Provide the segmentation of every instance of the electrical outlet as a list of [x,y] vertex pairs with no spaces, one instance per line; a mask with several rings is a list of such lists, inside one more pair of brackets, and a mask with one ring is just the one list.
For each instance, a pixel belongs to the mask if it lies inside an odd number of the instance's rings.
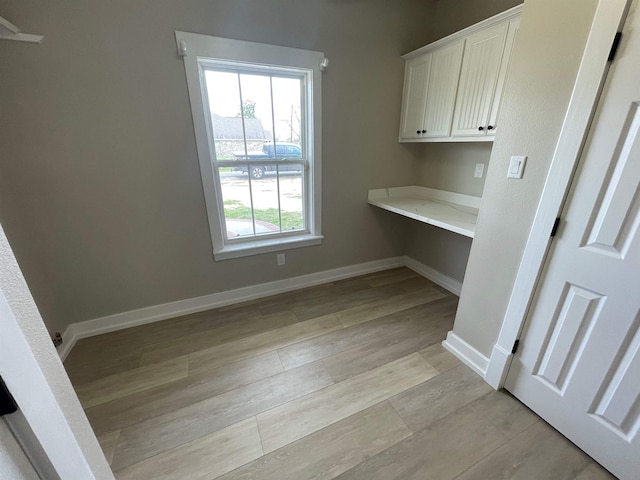
[[483,176],[484,170],[484,166],[486,166],[482,163],[476,163],[475,168],[474,174],[474,178],[482,178]]
[[285,254],[283,253],[281,254],[277,254],[277,265],[280,266],[285,265]]

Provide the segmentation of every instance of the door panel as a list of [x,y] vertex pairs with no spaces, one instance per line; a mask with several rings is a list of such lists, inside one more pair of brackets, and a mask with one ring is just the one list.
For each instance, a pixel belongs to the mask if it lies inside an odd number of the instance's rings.
[[554,240],[524,329],[520,350],[514,359],[507,378],[506,388],[613,473],[623,479],[638,479],[640,452],[640,273],[640,194],[640,81],[640,37],[637,32],[640,23],[636,9],[631,9],[625,27],[624,44],[608,75],[598,108],[562,215],[563,219],[558,235]]
[[632,241],[636,236],[640,218],[639,212],[640,202],[637,181],[640,176],[640,164],[637,160],[640,156],[640,111],[638,102],[632,102],[620,136],[620,141],[616,148],[616,153],[603,188],[603,199],[594,211],[593,219],[582,246],[590,247],[592,251],[622,259],[626,257]]

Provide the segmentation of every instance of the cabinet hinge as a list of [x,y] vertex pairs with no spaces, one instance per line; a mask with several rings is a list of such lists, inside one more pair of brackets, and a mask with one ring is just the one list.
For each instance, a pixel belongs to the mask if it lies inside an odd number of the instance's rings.
[[617,32],[614,37],[610,52],[609,51],[608,61],[611,62],[613,61],[617,52],[620,43],[622,38],[622,32]]
[[518,339],[516,339],[513,345],[511,353],[514,354],[516,353],[519,346],[520,340]]
[[556,217],[556,218],[553,225],[552,230],[550,234],[550,237],[555,237],[560,223],[560,217]]
[[1,376],[0,377],[0,417],[7,414],[14,413],[17,409],[17,405],[13,397],[9,391]]

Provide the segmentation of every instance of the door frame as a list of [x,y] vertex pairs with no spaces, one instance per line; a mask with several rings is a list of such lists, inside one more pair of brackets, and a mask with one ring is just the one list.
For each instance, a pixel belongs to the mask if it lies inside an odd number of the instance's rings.
[[40,474],[45,474],[46,478],[101,480],[114,479],[112,473],[47,331],[0,223],[0,332],[0,373],[18,406],[18,411],[4,417],[25,452]]
[[503,388],[513,356],[512,349],[522,330],[544,265],[551,241],[551,232],[556,218],[561,212],[587,137],[610,65],[608,58],[615,34],[622,29],[632,0],[599,0],[561,131],[553,156],[550,167],[518,270],[497,342],[493,348],[484,379],[495,389]]

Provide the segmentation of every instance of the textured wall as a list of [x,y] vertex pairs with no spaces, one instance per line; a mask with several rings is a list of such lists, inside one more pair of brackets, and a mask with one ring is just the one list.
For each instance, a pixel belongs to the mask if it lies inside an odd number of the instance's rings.
[[[509,126],[499,131],[492,151],[475,238],[472,247],[454,329],[455,333],[485,355],[489,356],[500,330],[512,288],[571,94],[595,9],[597,0],[527,0],[524,7],[523,19],[513,54],[510,75],[501,109],[501,124]],[[523,180],[510,180],[505,177],[511,155],[528,155],[528,162]]]
[[[3,335],[0,339],[0,372],[13,392],[17,402],[43,447],[55,450],[52,461],[61,472],[86,473],[88,468],[98,480],[114,478],[61,362],[47,334],[44,324],[3,230],[0,224],[0,300],[10,308],[10,312],[3,310],[0,320],[0,329]],[[83,456],[87,463],[82,463]]]
[[35,471],[3,419],[0,417],[0,480],[11,480],[15,479],[30,480],[38,480],[39,476]]
[[[115,1],[81,0],[19,2],[0,0],[1,14],[26,31],[45,35],[42,45],[0,42],[2,65],[0,96],[0,217],[49,330],[62,330],[70,323],[187,298],[402,254],[407,222],[366,205],[367,189],[412,184],[416,151],[397,144],[403,72],[401,54],[426,44],[430,36],[435,1],[237,0],[159,0]],[[323,233],[326,237],[322,246],[287,251],[287,265],[277,268],[274,254],[213,262],[182,59],[176,55],[174,29],[322,51],[332,62],[323,80]]]

